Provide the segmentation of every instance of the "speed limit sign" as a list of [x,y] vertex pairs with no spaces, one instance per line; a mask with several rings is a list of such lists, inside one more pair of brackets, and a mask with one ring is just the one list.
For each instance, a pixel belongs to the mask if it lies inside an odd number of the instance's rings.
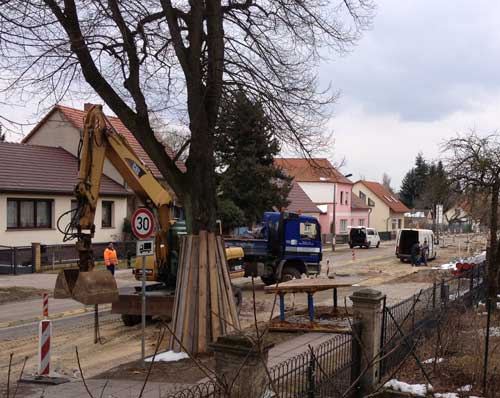
[[153,234],[154,230],[154,218],[153,213],[149,210],[145,208],[138,208],[134,213],[132,217],[132,221],[131,225],[134,235],[139,239],[145,239],[149,237]]

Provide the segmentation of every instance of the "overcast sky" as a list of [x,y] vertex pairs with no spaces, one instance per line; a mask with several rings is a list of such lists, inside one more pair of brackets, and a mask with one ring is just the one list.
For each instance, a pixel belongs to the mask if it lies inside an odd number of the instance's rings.
[[[407,170],[411,167],[418,152],[422,151],[427,159],[435,159],[439,157],[441,143],[447,138],[470,128],[485,132],[500,128],[498,113],[500,102],[500,32],[498,25],[500,2],[493,0],[415,0],[411,1],[391,0],[379,0],[373,26],[350,53],[340,58],[336,56],[324,61],[320,68],[321,84],[331,83],[341,94],[328,127],[335,132],[334,161],[345,159],[344,174],[353,173],[353,180],[360,177],[380,181],[384,171],[390,175],[396,189]],[[12,110],[0,107],[2,114],[18,121],[33,117],[37,110],[35,105]],[[82,106],[67,100],[67,105]],[[19,136],[10,135],[9,139],[19,139]]]
[[500,101],[500,32],[498,21],[500,2],[492,0],[456,0],[424,1],[378,0],[377,13],[372,30],[367,32],[354,50],[340,59],[329,60],[321,66],[321,81],[330,81],[342,92],[329,127],[335,132],[334,160],[345,158],[344,173],[353,173],[353,178],[363,177],[379,181],[385,171],[391,176],[395,187],[399,187],[402,177],[413,164],[416,154],[421,150],[429,160],[440,157],[440,144],[447,138],[472,127],[485,132],[500,128],[499,110]]

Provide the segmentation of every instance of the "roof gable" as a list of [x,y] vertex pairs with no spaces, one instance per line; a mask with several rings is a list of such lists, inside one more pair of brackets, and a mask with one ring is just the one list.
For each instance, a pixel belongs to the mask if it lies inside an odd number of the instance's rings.
[[[1,142],[0,147],[0,191],[7,192],[38,192],[44,194],[72,194],[77,181],[78,173],[78,159],[61,147],[53,147]],[[129,195],[131,193],[107,176],[103,175],[101,181],[100,195]]]
[[309,159],[301,158],[278,158],[274,160],[276,165],[283,169],[298,182],[316,182],[353,184],[349,179],[345,177],[332,165],[328,159],[322,158]]
[[[111,127],[126,139],[136,154],[147,166],[155,177],[162,179],[163,177],[159,170],[130,131],[124,125],[119,118],[105,115],[111,126]],[[79,130],[83,130],[84,126],[85,111],[61,105],[57,105],[49,111],[31,131],[27,136],[23,138],[22,143],[28,143],[30,139],[47,121],[54,112],[60,111],[64,116],[73,126]],[[174,152],[169,146],[164,144],[165,151],[172,160],[176,154]],[[183,172],[187,171],[185,165],[181,160],[176,161],[176,166]]]
[[400,200],[397,196],[389,191],[381,184],[377,182],[371,181],[365,181],[363,180],[358,182],[362,184],[370,190],[394,212],[397,213],[405,213],[410,211]]
[[292,187],[289,193],[288,198],[290,202],[289,207],[288,205],[287,210],[296,213],[300,210],[304,213],[320,213],[319,209],[312,201],[309,197],[302,189],[298,183],[293,182]]

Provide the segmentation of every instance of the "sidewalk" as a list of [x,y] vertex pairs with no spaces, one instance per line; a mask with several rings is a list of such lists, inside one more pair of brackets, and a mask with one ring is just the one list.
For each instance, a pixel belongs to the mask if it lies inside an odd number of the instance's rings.
[[[313,348],[334,337],[334,334],[326,333],[307,333],[290,340],[289,340],[274,347],[270,350],[268,364],[271,367],[286,360],[307,351],[310,344]],[[90,398],[82,381],[76,381],[54,386],[45,386],[23,383],[19,386],[18,397],[34,398],[38,398],[42,397],[49,398],[55,397],[60,398]],[[90,391],[94,397],[100,397],[103,386],[106,385],[102,398],[137,398],[144,382],[125,380],[116,380],[90,379],[86,381]],[[176,383],[170,383],[148,382],[142,396],[144,398],[160,398],[168,393],[172,393],[189,387],[190,386]]]

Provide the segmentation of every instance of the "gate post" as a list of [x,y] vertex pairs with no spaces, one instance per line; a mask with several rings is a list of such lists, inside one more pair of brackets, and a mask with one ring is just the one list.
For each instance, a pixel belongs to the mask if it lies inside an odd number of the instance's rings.
[[247,398],[260,397],[264,395],[269,386],[266,368],[269,350],[275,345],[261,342],[261,351],[259,352],[258,347],[247,337],[243,335],[226,335],[218,338],[216,342],[210,344],[209,347],[215,354],[215,370],[216,376],[221,385],[226,386],[231,386],[228,396],[232,398]]
[[40,243],[32,242],[32,247],[31,260],[32,268],[33,272],[40,272],[41,270],[41,247]]
[[354,317],[360,321],[361,325],[361,337],[362,349],[364,352],[361,356],[361,371],[367,370],[360,379],[360,392],[364,394],[370,391],[379,381],[380,367],[380,363],[377,358],[380,352],[382,320],[382,304],[384,296],[381,292],[376,290],[367,288],[355,292],[350,296],[353,306]]

